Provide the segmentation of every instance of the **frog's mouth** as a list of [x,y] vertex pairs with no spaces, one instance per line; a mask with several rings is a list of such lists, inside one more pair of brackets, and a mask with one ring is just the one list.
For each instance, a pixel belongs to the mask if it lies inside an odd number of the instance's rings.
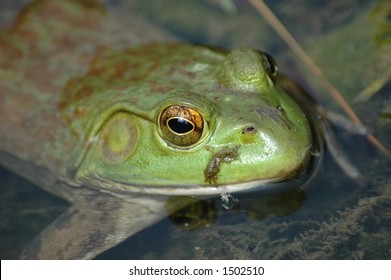
[[209,184],[200,185],[194,184],[155,184],[157,185],[129,184],[124,182],[107,179],[95,174],[91,177],[84,177],[82,183],[87,186],[105,192],[115,194],[115,193],[125,195],[129,194],[136,195],[154,195],[171,196],[175,195],[196,196],[216,196],[224,193],[255,192],[276,192],[288,189],[299,188],[305,188],[318,171],[321,162],[321,158],[317,156],[312,156],[310,162],[302,170],[291,177],[282,179],[268,179],[256,180],[231,184],[223,184],[219,185]]
[[[90,182],[96,182],[98,179],[100,183],[98,188],[110,191],[129,192],[142,194],[165,195],[197,195],[195,196],[204,195],[217,195],[225,192],[228,193],[239,192],[251,190],[257,188],[268,188],[275,182],[272,180],[263,180],[248,182],[226,185],[187,185],[183,184],[177,185],[159,185],[155,186],[149,185],[141,185],[135,184],[129,185],[122,182],[117,182],[110,180],[106,180],[103,178],[96,178]],[[90,185],[87,181],[85,184]],[[91,185],[95,188],[97,186]]]
[[204,182],[199,184],[197,183],[177,183],[169,182],[159,179],[152,180],[146,184],[139,182],[128,183],[129,181],[119,178],[115,179],[100,175],[95,172],[88,172],[81,176],[75,176],[75,180],[82,185],[107,193],[136,196],[141,195],[152,195],[173,196],[177,195],[192,196],[216,196],[225,193],[254,192],[273,192],[300,187],[304,188],[315,174],[322,160],[322,153],[317,155],[311,155],[305,165],[301,165],[297,170],[284,177],[275,177],[259,179],[246,180],[230,183],[223,183],[219,178],[221,164],[228,165],[233,161],[238,160],[238,151],[239,147],[235,146],[230,148],[228,147],[223,148],[214,154],[210,159],[204,171]]

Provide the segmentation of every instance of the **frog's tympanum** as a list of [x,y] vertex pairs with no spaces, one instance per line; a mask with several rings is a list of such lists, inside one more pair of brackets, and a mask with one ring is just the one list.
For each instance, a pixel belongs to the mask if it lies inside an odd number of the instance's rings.
[[71,208],[44,230],[21,255],[25,258],[91,258],[165,217],[167,196],[218,196],[222,193],[231,193],[252,189],[272,188],[301,175],[312,156],[319,153],[318,136],[311,123],[313,117],[301,108],[293,95],[282,86],[277,66],[272,57],[262,52],[246,48],[226,52],[175,42],[173,38],[139,19],[114,17],[93,1],[64,1],[40,0],[32,3],[21,12],[12,26],[0,32],[0,111],[1,163],[46,190],[69,201]]

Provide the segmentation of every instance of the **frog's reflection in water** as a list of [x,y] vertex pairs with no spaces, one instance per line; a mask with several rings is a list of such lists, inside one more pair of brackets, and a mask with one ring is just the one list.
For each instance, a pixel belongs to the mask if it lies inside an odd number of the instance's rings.
[[228,208],[223,199],[219,197],[203,199],[193,197],[177,196],[170,197],[167,203],[167,209],[170,221],[177,227],[186,230],[195,230],[208,227],[215,223],[221,213],[231,212],[240,215],[244,215],[248,218],[258,220],[276,217],[286,216],[295,212],[301,208],[306,198],[304,190],[300,189],[291,189],[276,193],[267,194],[263,193],[238,196],[232,199],[233,201]]

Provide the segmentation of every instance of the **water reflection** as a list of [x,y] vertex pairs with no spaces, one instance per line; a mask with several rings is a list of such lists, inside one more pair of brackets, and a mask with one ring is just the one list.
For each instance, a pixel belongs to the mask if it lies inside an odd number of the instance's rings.
[[[191,197],[178,196],[174,197],[170,197],[167,203],[167,207],[170,221],[178,228],[186,230],[196,230],[213,225],[217,220],[219,213],[224,212],[224,213],[243,214],[248,218],[254,220],[260,220],[268,218],[278,217],[290,215],[300,209],[306,198],[305,192],[301,189],[285,190],[280,193],[269,194],[259,193],[249,196],[240,195],[235,197],[231,207],[227,208],[221,198],[199,199]],[[171,212],[172,208],[179,208],[179,210]]]

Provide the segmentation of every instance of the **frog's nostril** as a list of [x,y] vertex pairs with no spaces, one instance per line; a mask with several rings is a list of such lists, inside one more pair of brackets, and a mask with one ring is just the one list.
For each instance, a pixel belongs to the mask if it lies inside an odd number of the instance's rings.
[[253,126],[247,126],[242,129],[242,134],[250,134],[250,133],[252,134],[256,132],[256,128]]
[[253,144],[257,142],[259,139],[256,127],[252,125],[248,125],[244,127],[243,127],[241,131],[240,140],[241,143],[245,145],[249,144]]

